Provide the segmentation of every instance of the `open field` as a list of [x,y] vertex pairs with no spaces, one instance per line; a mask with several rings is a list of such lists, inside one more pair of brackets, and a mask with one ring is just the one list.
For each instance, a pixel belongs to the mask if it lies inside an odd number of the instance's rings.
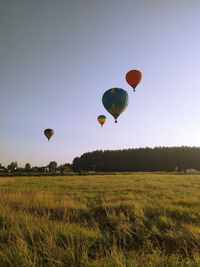
[[86,176],[46,177],[0,177],[0,266],[110,266],[200,266],[200,175],[188,175],[136,173],[129,174]]

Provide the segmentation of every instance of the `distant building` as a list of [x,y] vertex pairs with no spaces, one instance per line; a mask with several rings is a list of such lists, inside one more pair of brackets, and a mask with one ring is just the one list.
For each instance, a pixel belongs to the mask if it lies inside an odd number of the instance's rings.
[[192,168],[189,169],[186,169],[186,172],[189,173],[195,173],[199,171]]
[[0,172],[5,172],[6,170],[6,168],[2,167],[0,167]]

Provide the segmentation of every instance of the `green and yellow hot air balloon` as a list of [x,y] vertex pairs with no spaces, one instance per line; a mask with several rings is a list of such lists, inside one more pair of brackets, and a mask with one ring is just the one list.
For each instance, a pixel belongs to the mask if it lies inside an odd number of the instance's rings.
[[128,98],[129,100],[128,94],[124,89],[120,88],[112,88],[108,90],[103,94],[102,101],[105,108],[114,118],[115,119],[115,123],[117,123],[117,119],[122,112],[127,108],[128,102]]
[[101,125],[103,128],[103,125],[106,121],[107,120],[106,116],[102,115],[99,115],[97,119],[98,121]]

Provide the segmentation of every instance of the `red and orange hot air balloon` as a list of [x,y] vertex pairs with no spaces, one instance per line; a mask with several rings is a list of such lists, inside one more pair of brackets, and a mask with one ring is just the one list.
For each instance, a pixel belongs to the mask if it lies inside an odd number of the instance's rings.
[[140,82],[142,78],[142,73],[138,70],[130,70],[126,75],[126,80],[129,85],[132,86],[134,93],[135,91],[136,86],[140,83]]

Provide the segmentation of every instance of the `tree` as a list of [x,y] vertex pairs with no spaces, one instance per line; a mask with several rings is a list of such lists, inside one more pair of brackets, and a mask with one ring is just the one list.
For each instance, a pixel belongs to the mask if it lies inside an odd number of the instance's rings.
[[55,171],[57,167],[57,162],[53,161],[51,161],[47,167],[49,168],[49,171]]
[[7,166],[8,170],[13,171],[17,169],[18,167],[18,166],[17,162],[12,162]]
[[75,157],[72,163],[72,170],[75,172],[80,171],[80,160],[81,162],[80,157]]
[[1,171],[5,171],[5,167],[1,165],[3,164],[0,163],[0,169]]
[[30,171],[31,167],[30,163],[26,163],[25,165],[25,169],[28,173]]
[[39,167],[35,166],[31,168],[31,171],[34,173],[38,172],[38,168]]
[[65,173],[67,173],[71,171],[71,167],[70,169],[71,164],[65,163],[67,164],[61,165],[57,168],[60,172]]

